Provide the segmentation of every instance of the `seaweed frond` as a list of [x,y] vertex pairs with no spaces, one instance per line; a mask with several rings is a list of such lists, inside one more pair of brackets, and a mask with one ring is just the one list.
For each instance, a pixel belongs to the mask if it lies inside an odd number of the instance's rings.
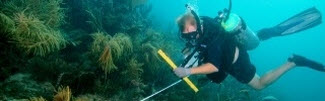
[[72,96],[71,89],[70,90],[69,86],[65,87],[59,87],[56,95],[54,96],[53,101],[70,101]]
[[85,95],[81,95],[73,99],[73,101],[103,101],[108,100],[103,97],[98,95],[87,94]]
[[[119,33],[115,35],[112,37],[109,35],[103,32],[97,32],[93,34],[92,35],[92,36],[94,40],[91,47],[91,51],[93,54],[97,54],[98,58],[99,58],[98,61],[102,69],[105,73],[106,74],[110,73],[115,70],[117,69],[117,68],[114,63],[114,61],[120,60],[122,56],[131,53],[133,50],[133,46],[130,37],[122,33]],[[122,58],[125,59],[126,61],[126,58]]]
[[[92,36],[94,40],[93,44],[92,42],[91,50],[93,54],[99,54],[99,58],[98,61],[102,69],[105,73],[107,76],[107,74],[112,72],[112,71],[117,69],[113,61],[112,52],[112,48],[109,44],[111,37],[110,35],[104,35],[104,33],[102,32],[97,32],[93,34],[92,35]],[[115,46],[114,48],[116,48]]]
[[158,49],[150,43],[146,43],[141,46],[141,52],[143,53],[142,57],[144,61],[145,64],[148,64],[146,65],[144,70],[149,71],[146,73],[149,73],[151,75],[156,75],[157,72],[160,72],[158,71],[161,64],[160,63],[160,58],[159,58],[157,53]]
[[46,6],[45,5],[46,11],[49,13],[42,13],[45,14],[41,16],[41,20],[44,19],[46,25],[50,26],[51,27],[58,27],[62,24],[65,23],[64,20],[65,15],[64,17],[63,7],[62,9],[60,6],[62,4],[63,0],[49,0]]
[[119,33],[115,35],[114,36],[109,42],[109,44],[112,48],[112,52],[114,56],[113,57],[117,59],[121,59],[119,58],[123,55],[121,54],[127,54],[132,52],[133,51],[133,47],[132,42],[130,38],[130,37],[125,34],[121,33]]
[[15,44],[17,48],[23,51],[27,54],[30,54],[38,56],[44,56],[48,54],[59,50],[65,47],[66,41],[62,34],[57,28],[64,22],[64,14],[63,10],[60,6],[63,0],[9,0],[0,5],[4,7],[0,11],[0,32],[4,34],[5,37],[11,41],[8,42]]
[[142,45],[141,48],[144,53],[144,59],[146,63],[149,63],[153,60],[159,60],[159,58],[156,52],[159,50],[151,44],[150,43],[146,43]]
[[102,68],[105,72],[106,73],[111,73],[112,71],[117,69],[118,68],[114,65],[112,56],[110,50],[109,46],[106,46],[104,49],[104,50],[101,55],[98,61],[99,61],[102,66]]
[[103,24],[103,18],[102,16],[104,15],[101,15],[101,10],[93,10],[95,11],[86,10],[87,13],[90,19],[89,21],[85,21],[91,26],[93,30],[100,31],[104,31]]
[[59,50],[64,47],[65,47],[66,41],[59,31],[56,31],[44,25],[44,23],[35,17],[33,16],[27,16],[22,12],[21,12],[15,15],[15,17],[16,27],[11,35],[11,39],[14,40],[18,47],[20,47],[24,49],[27,54],[31,53],[35,55],[44,56],[49,53]]
[[131,40],[131,38],[125,34],[121,33],[119,33],[115,35],[114,38],[118,42],[120,46],[123,46],[123,53],[131,53],[133,50],[133,46]]
[[27,14],[33,15],[37,18],[42,21],[44,21],[44,24],[52,28],[56,28],[60,26],[60,25],[64,23],[64,17],[65,14],[63,10],[64,9],[59,6],[62,4],[63,0],[11,0],[9,1],[4,3],[4,8],[5,9],[1,10],[7,14],[12,14],[23,11],[24,12]]
[[9,33],[13,30],[15,22],[11,18],[6,15],[2,13],[0,13],[0,29],[1,27],[0,31],[2,34],[5,33]]
[[28,100],[30,101],[48,101],[42,97],[33,97]]
[[132,58],[129,62],[127,66],[127,68],[128,68],[126,72],[122,73],[125,74],[127,74],[128,79],[130,80],[132,85],[136,86],[140,86],[143,85],[141,78],[142,72],[143,74],[143,69],[141,68],[144,64],[143,63],[139,63],[135,58]]
[[111,36],[109,35],[105,35],[105,33],[103,32],[97,32],[95,33],[94,33],[91,35],[94,40],[92,43],[91,48],[92,53],[99,53],[103,50],[103,46],[106,46],[111,38]]
[[119,41],[115,41],[116,39],[117,38],[112,38],[108,43],[108,44],[111,48],[111,51],[113,56],[112,57],[117,60],[121,57],[123,52],[123,47],[117,42]]

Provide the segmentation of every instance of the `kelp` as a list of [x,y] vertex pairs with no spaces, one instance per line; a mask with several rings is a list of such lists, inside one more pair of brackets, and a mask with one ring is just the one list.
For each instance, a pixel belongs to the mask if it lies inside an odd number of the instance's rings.
[[[146,18],[152,8],[149,5],[148,7],[143,4],[147,4],[147,0],[112,0],[96,1],[86,0],[84,1],[80,1],[82,6],[80,8],[81,11],[77,12],[70,12],[72,13],[76,13],[87,16],[84,21],[81,21],[82,25],[87,27],[90,32],[103,31],[108,33],[112,33],[112,35],[116,33],[138,33],[141,31],[134,31],[137,30],[142,30],[146,28],[144,27],[148,27],[148,23]],[[80,23],[79,19],[77,23]],[[139,8],[140,9],[135,9],[135,8]]]
[[11,18],[4,14],[0,12],[0,27],[1,29],[0,30],[1,34],[7,33],[11,33],[13,30],[15,23]]
[[44,56],[49,53],[57,51],[65,47],[66,41],[61,32],[55,28],[59,27],[63,23],[64,13],[62,12],[62,8],[59,7],[62,2],[62,0],[10,0],[1,5],[5,8],[1,9],[2,13],[0,13],[1,20],[2,24],[0,26],[4,33],[6,37],[20,49],[24,51],[28,54],[32,54],[36,56]]
[[101,101],[108,100],[106,99],[101,96],[89,94],[85,95],[82,95],[77,97],[72,100],[75,101]]
[[91,52],[96,53],[97,53],[101,52],[103,48],[102,46],[104,46],[108,45],[109,40],[112,38],[110,35],[105,35],[105,33],[103,32],[98,32],[94,33],[91,35],[94,41],[92,43],[91,48]]
[[2,11],[6,14],[12,14],[23,11],[27,14],[34,15],[34,16],[42,21],[44,21],[44,24],[50,27],[56,28],[57,27],[64,23],[64,10],[59,6],[62,4],[63,0],[9,0],[3,4],[3,9],[1,10],[0,11]]
[[30,101],[48,101],[42,97],[33,97],[28,100]]
[[[163,49],[172,59],[176,64],[180,64],[182,57],[179,53],[183,43],[180,42],[176,36],[176,32],[170,31],[166,33],[153,28],[153,24],[147,15],[150,14],[151,6],[146,4],[147,0],[38,0],[2,0],[0,12],[0,28],[1,36],[6,36],[5,41],[1,41],[0,45],[9,50],[16,49],[20,52],[27,53],[26,58],[15,59],[22,61],[14,62],[9,62],[13,65],[5,65],[18,68],[14,74],[21,72],[31,74],[20,81],[8,79],[4,78],[5,82],[0,82],[0,87],[5,89],[0,89],[0,99],[8,100],[26,98],[37,100],[43,100],[41,96],[48,100],[56,100],[65,101],[74,100],[78,101],[99,100],[138,100],[157,91],[175,81],[179,79],[174,74],[170,68],[157,54],[157,49]],[[237,86],[240,84],[225,81],[221,86],[209,83],[207,87],[197,82],[198,80],[197,76],[192,76],[191,80],[200,87],[201,93],[198,95],[194,94],[188,86],[182,83],[171,88],[167,92],[159,94],[151,100],[210,100],[207,98],[216,98],[211,100],[240,100],[247,101],[261,98],[258,94],[245,87]],[[16,57],[17,52],[11,52],[10,57]],[[59,87],[55,96],[55,88],[62,85],[70,87]],[[72,41],[78,41],[79,44],[66,44]],[[73,89],[73,94],[77,98],[72,98],[71,89]],[[0,64],[1,70],[6,67]],[[67,7],[67,10],[61,7],[62,6]],[[20,65],[12,64],[16,63]]]
[[[56,93],[53,97],[53,101],[70,101],[72,98],[72,93],[70,88],[68,87],[70,86],[65,86],[67,87],[60,87],[55,91]],[[31,97],[33,98],[29,98],[29,101],[48,101],[42,97]]]
[[44,25],[43,22],[36,18],[32,16],[27,16],[22,12],[15,15],[16,28],[14,29],[13,33],[10,34],[11,38],[17,46],[23,48],[27,54],[31,54],[30,53],[35,55],[44,56],[49,53],[59,50],[65,47],[66,42],[64,38],[59,31],[54,30]]
[[[112,13],[110,9],[109,11],[106,6],[103,5],[108,4],[109,4],[110,1],[95,2],[89,1],[81,1],[84,6],[82,7],[83,11],[87,17],[87,21],[86,22],[90,27],[92,31],[97,31],[106,32],[105,25],[107,25],[108,24],[110,20],[109,21],[105,21],[106,16],[107,17],[111,17],[107,15],[112,15],[109,13]],[[94,3],[97,4],[96,7],[86,6],[90,4],[90,3]]]
[[104,73],[109,73],[118,68],[114,65],[112,56],[110,50],[109,46],[105,46],[105,47],[101,55],[100,56],[99,60],[98,60],[102,66],[102,69],[106,72]]
[[86,11],[88,15],[90,20],[86,21],[89,25],[90,23],[91,28],[96,31],[105,31],[103,25],[103,18],[100,11],[92,11],[86,10]]
[[[148,63],[159,60],[159,58],[157,54],[158,49],[155,47],[150,43],[146,43],[142,45],[141,48],[144,54],[143,54],[145,62]],[[154,62],[153,64],[155,64]]]
[[91,52],[96,55],[95,56],[99,57],[98,60],[99,63],[102,69],[105,73],[106,74],[111,73],[112,71],[117,69],[113,61],[112,52],[112,48],[109,44],[111,37],[110,35],[104,35],[104,33],[102,32],[98,32],[93,34],[92,35],[92,36],[94,40],[92,43],[91,48]]
[[99,58],[98,61],[102,68],[102,70],[106,73],[104,74],[110,73],[115,70],[117,69],[117,68],[113,62],[119,60],[122,56],[124,54],[128,54],[132,52],[133,46],[131,41],[129,37],[124,34],[120,33],[117,34],[112,37],[111,36],[102,32],[98,32],[93,34],[92,35],[94,40],[91,46],[91,52],[94,54],[100,54],[96,56],[100,57]]
[[[134,57],[130,59],[129,62],[126,63],[126,67],[124,71],[121,72],[121,79],[123,79],[123,83],[122,83],[127,91],[121,92],[119,93],[124,93],[124,95],[128,95],[123,98],[116,98],[119,99],[125,99],[140,100],[140,98],[142,98],[144,93],[144,89],[147,88],[147,85],[144,84],[142,78],[143,72],[143,65],[145,64],[138,62],[138,60]],[[118,96],[121,97],[123,96]]]
[[69,87],[69,86],[65,87],[59,87],[57,91],[57,94],[54,96],[53,101],[70,101],[72,96],[72,93],[70,88]]
[[[160,58],[157,53],[159,47],[163,48],[165,47],[160,47],[164,44],[163,40],[159,34],[154,31],[152,30],[154,29],[148,29],[145,33],[146,37],[144,37],[139,41],[140,49],[141,53],[142,53],[141,57],[143,58],[145,64],[147,64],[148,68],[146,68],[149,72],[153,73],[153,74],[158,71],[161,66],[161,64],[166,64],[161,61],[160,62]],[[167,69],[169,69],[168,67]]]
[[127,76],[124,78],[128,79],[126,81],[136,87],[140,87],[145,85],[142,83],[141,76],[143,72],[142,66],[144,65],[143,63],[139,63],[135,58],[131,58],[129,62],[127,64],[127,68],[126,70],[122,72],[122,76],[123,75]]
[[119,59],[122,55],[123,54],[128,54],[132,52],[133,51],[133,47],[130,37],[123,33],[118,33],[110,40],[109,44],[112,46],[119,46],[114,48],[118,48],[115,50],[113,50],[114,55],[115,54],[114,58],[115,58]]
[[[50,5],[45,6],[45,8],[47,12],[47,14],[43,13],[42,17],[39,19],[43,20],[43,19],[45,20],[45,24],[51,27],[58,27],[62,24],[66,22],[64,20],[65,16],[64,13],[64,9],[59,6],[62,4],[63,0],[48,0],[48,4]],[[45,1],[47,0],[43,0],[41,1]]]

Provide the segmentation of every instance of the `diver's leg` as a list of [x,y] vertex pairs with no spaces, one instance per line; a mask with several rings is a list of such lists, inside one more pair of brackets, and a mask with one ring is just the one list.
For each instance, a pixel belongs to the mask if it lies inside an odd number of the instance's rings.
[[247,84],[254,88],[258,90],[262,90],[263,89],[269,85],[271,84],[278,79],[284,74],[291,69],[296,66],[294,62],[288,62],[279,67],[273,70],[272,70],[265,74],[261,77],[258,76],[260,75],[255,74],[254,78]]
[[278,79],[284,74],[288,71],[296,66],[304,67],[308,67],[315,70],[322,72],[325,72],[325,66],[322,64],[312,60],[306,58],[302,56],[296,55],[295,54],[287,60],[289,61],[287,62],[281,66],[275,69],[270,71],[262,76],[261,79],[256,73],[255,75],[251,81],[248,84],[252,87],[260,90],[266,87],[271,84]]

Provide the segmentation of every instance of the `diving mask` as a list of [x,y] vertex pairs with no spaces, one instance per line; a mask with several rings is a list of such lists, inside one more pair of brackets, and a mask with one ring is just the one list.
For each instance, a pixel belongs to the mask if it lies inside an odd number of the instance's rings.
[[199,34],[199,32],[197,31],[192,31],[194,32],[182,33],[181,32],[181,37],[187,41],[186,44],[187,47],[195,47],[197,44],[197,37]]
[[181,37],[187,40],[193,40],[194,38],[194,41],[199,33],[196,31],[192,31],[194,32],[182,33]]

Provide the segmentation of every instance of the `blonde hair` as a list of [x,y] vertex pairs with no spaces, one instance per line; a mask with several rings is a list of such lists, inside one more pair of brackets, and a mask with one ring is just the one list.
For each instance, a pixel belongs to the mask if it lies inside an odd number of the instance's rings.
[[179,16],[181,17],[178,17],[177,21],[178,27],[180,31],[184,31],[185,27],[187,21],[190,21],[190,24],[195,25],[197,24],[195,23],[197,23],[193,14],[189,12],[190,13],[184,13],[186,14]]

